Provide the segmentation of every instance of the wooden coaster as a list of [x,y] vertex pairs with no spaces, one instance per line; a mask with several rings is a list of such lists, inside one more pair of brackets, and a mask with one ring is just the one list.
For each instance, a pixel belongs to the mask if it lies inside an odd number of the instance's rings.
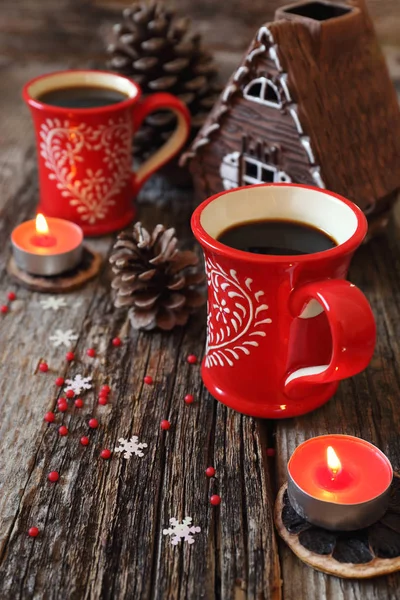
[[295,554],[305,563],[317,570],[342,578],[370,578],[394,572],[400,570],[400,477],[396,473],[392,485],[390,502],[388,510],[381,520],[365,529],[351,532],[331,531],[311,525],[296,513],[290,504],[287,492],[287,482],[279,490],[275,505],[275,524],[279,534]]
[[13,257],[11,257],[7,265],[7,273],[19,282],[18,283],[31,290],[40,292],[57,294],[58,293],[63,293],[74,290],[82,286],[88,281],[97,275],[100,269],[102,262],[102,258],[100,254],[94,252],[86,247],[84,247],[82,260],[80,264],[74,269],[56,276],[36,276],[28,273],[20,269],[17,265]]

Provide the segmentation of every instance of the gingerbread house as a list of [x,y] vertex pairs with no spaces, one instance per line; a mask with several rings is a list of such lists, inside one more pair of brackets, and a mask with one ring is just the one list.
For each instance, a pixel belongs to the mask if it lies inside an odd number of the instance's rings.
[[377,229],[385,225],[400,188],[400,114],[397,97],[363,0],[354,0],[348,4],[315,1],[292,4],[277,10],[274,21],[261,26],[240,66],[232,76],[190,149],[183,157],[183,162],[189,163],[198,194],[201,199],[217,192],[245,185],[267,182],[296,182],[330,189],[355,201],[364,211]]

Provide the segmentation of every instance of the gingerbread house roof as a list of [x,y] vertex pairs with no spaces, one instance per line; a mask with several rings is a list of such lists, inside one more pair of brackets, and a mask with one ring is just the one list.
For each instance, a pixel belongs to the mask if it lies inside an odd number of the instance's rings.
[[310,141],[308,150],[314,157],[314,164],[320,165],[320,186],[332,189],[359,203],[366,209],[373,210],[375,201],[389,195],[400,187],[400,113],[397,98],[363,0],[353,0],[351,5],[340,5],[327,2],[304,2],[284,7],[278,10],[274,21],[261,27],[242,64],[229,82],[220,99],[194,142],[187,157],[191,158],[209,143],[223,126],[225,113],[234,109],[233,96],[241,91],[240,81],[248,72],[250,62],[254,70],[259,55],[268,52],[282,75],[281,81],[285,88],[287,110],[290,106],[300,138]]

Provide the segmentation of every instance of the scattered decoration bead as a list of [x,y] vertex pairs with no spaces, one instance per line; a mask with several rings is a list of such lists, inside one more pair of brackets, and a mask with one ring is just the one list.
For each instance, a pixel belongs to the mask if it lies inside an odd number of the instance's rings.
[[162,430],[169,430],[171,425],[169,421],[167,420],[162,420],[160,426]]
[[187,358],[187,362],[190,364],[196,364],[198,359],[197,360],[197,356],[193,354],[189,354]]
[[109,393],[105,391],[100,390],[99,395],[99,397],[108,397],[109,395]]
[[9,292],[7,295],[8,300],[12,302],[13,301],[16,299],[16,294],[13,292]]
[[59,399],[58,397],[57,404],[63,403],[67,403],[67,401],[65,397],[60,397]]
[[74,360],[75,358],[75,356],[73,352],[72,351],[68,351],[70,352],[67,352],[65,356],[66,356],[66,360],[70,362]]
[[185,394],[184,400],[186,404],[192,404],[194,401],[194,396],[191,394],[187,394],[186,396]]
[[144,383],[148,385],[151,385],[153,382],[153,378],[151,376],[147,375],[144,378]]
[[44,416],[44,420],[49,423],[51,423],[55,421],[55,416],[54,412],[50,411],[48,412],[46,412]]
[[142,443],[138,441],[138,436],[134,435],[128,440],[124,438],[119,438],[118,441],[120,445],[114,449],[114,452],[120,453],[124,452],[123,457],[128,460],[134,453],[136,456],[143,457],[144,455],[142,449],[147,448],[148,444],[146,443]]
[[95,429],[98,427],[98,420],[94,418],[93,418],[89,420],[88,424],[90,428]]
[[120,338],[119,337],[115,337],[112,341],[113,346],[118,347],[122,345],[122,342]]
[[57,482],[59,479],[59,473],[57,471],[53,471],[48,474],[48,480],[51,482]]
[[37,537],[39,533],[39,529],[36,527],[31,527],[28,531],[28,535],[31,537]]
[[89,348],[86,353],[88,356],[94,358],[96,356],[96,352],[95,349],[91,348]]
[[214,494],[210,497],[210,501],[211,505],[216,506],[218,506],[221,502],[221,498],[219,495],[215,494]]
[[216,472],[214,467],[211,466],[206,469],[205,473],[207,477],[214,477],[215,473]]
[[48,367],[47,363],[43,362],[39,364],[39,370],[44,373],[48,371],[49,367]]
[[9,309],[7,305],[1,305],[0,310],[1,313],[5,314],[7,313]]
[[100,391],[100,395],[104,394],[102,393],[109,394],[111,390],[111,389],[108,385],[103,385]]
[[76,408],[82,408],[84,405],[83,401],[81,401],[83,400],[79,398],[75,400],[74,404]]
[[69,399],[72,399],[75,395],[75,394],[73,390],[68,390],[64,393],[66,393],[66,397]]
[[98,404],[103,406],[108,404],[108,397],[106,396],[100,396],[98,400]]
[[106,460],[110,458],[111,456],[111,451],[108,449],[103,449],[100,454],[101,458],[105,459]]
[[276,455],[276,451],[275,448],[270,447],[272,448],[267,448],[266,453],[268,457],[273,457]]
[[59,387],[61,387],[64,383],[64,378],[62,377],[57,377],[55,381],[55,384]]
[[197,526],[192,526],[192,517],[185,517],[181,523],[175,518],[170,518],[170,527],[167,529],[163,529],[163,535],[167,535],[171,536],[171,544],[175,546],[181,541],[188,542],[191,546],[195,541],[193,534],[200,533],[201,528]]
[[80,444],[84,446],[87,446],[89,443],[89,438],[86,436],[82,436],[80,439]]
[[59,430],[58,431],[61,436],[66,436],[68,433],[68,428],[65,426],[60,426]]
[[68,409],[68,404],[65,400],[64,402],[58,402],[58,410],[61,412],[66,412]]

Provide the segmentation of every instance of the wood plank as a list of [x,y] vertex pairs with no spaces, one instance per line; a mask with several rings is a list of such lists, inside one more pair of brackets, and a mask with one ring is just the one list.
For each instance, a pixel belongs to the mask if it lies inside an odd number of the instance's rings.
[[[364,291],[372,305],[377,322],[378,333],[376,350],[372,362],[365,372],[341,384],[335,397],[319,410],[299,418],[278,422],[276,432],[277,456],[277,482],[280,486],[285,481],[287,461],[298,444],[311,437],[328,433],[341,433],[359,436],[375,444],[384,451],[392,462],[394,469],[398,471],[400,467],[400,414],[398,408],[400,393],[400,324],[398,318],[400,303],[400,254],[399,229],[394,225],[386,236],[374,240],[358,251],[351,267],[350,279]],[[314,598],[336,600],[360,599],[377,600],[398,598],[400,593],[400,573],[370,581],[345,581],[323,575],[302,564],[282,543],[280,547],[283,582],[283,599],[288,600],[305,596],[308,590],[313,590]]]

